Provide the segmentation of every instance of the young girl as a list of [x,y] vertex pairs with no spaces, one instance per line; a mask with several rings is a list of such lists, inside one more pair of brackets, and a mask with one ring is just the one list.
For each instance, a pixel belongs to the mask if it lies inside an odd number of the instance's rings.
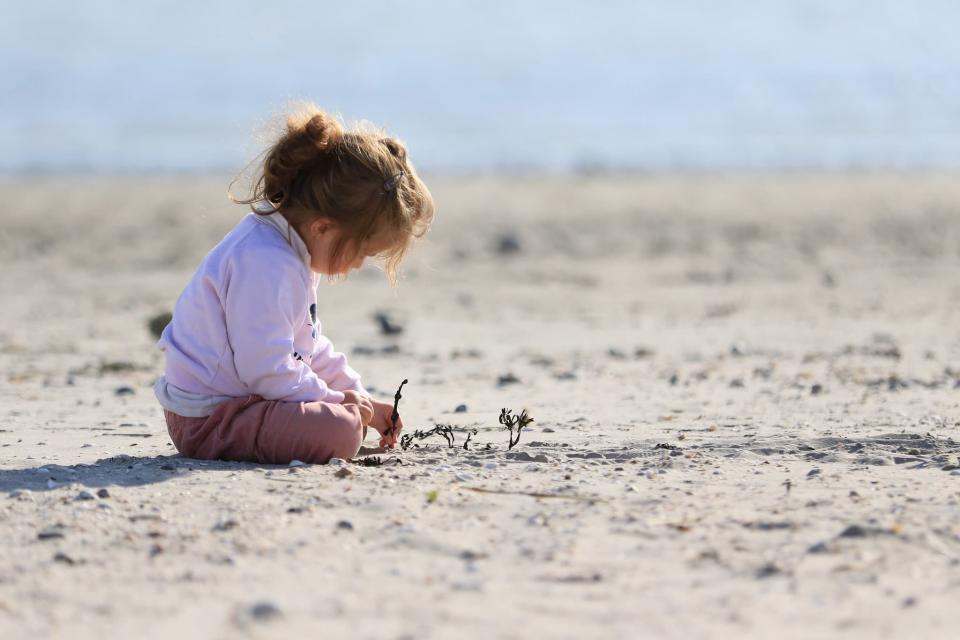
[[154,385],[174,445],[186,457],[282,464],[295,459],[314,463],[356,456],[369,425],[380,433],[380,447],[394,447],[403,421],[392,428],[393,403],[370,399],[355,371],[322,333],[317,314],[317,288],[321,275],[340,276],[360,267],[366,258],[383,258],[388,279],[395,285],[398,266],[413,238],[424,235],[433,217],[432,196],[415,172],[402,143],[377,131],[343,129],[339,122],[311,105],[288,117],[285,131],[266,153],[249,199],[234,201],[251,206],[251,212],[206,256],[176,303],[172,320],[157,343],[166,356],[165,375]]

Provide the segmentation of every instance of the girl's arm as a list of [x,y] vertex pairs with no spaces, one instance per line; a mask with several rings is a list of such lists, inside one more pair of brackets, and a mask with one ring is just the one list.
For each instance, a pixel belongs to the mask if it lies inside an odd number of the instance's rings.
[[335,351],[331,342],[328,338],[320,333],[310,366],[313,371],[333,389],[340,391],[356,391],[364,395],[369,395],[362,385],[360,375],[348,365],[345,354]]
[[270,400],[343,402],[344,394],[332,388],[303,361],[295,359],[293,339],[295,328],[307,304],[307,287],[302,274],[302,267],[294,258],[265,247],[249,247],[237,252],[228,267],[229,271],[222,295],[228,339],[233,351],[237,374],[251,392]]

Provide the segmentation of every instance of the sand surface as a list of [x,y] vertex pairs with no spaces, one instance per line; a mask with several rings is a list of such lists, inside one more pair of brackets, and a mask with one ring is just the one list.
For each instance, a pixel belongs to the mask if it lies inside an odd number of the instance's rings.
[[[224,199],[227,178],[197,178],[7,181],[0,190],[0,638],[334,637],[387,638],[657,637],[670,638],[956,638],[960,616],[960,443],[957,420],[960,377],[960,177],[949,175],[794,175],[439,178],[430,181],[438,203],[437,224],[410,257],[402,284],[393,291],[375,268],[321,289],[319,314],[325,331],[377,394],[386,399],[408,377],[400,407],[409,431],[446,423],[456,428],[456,448],[435,437],[405,451],[379,454],[383,464],[282,467],[188,460],[175,455],[150,387],[163,368],[147,321],[171,306],[197,263],[243,213]],[[504,406],[536,419],[511,452],[497,417]],[[404,332],[386,337],[372,317],[388,311]],[[466,428],[479,430],[465,451]]]

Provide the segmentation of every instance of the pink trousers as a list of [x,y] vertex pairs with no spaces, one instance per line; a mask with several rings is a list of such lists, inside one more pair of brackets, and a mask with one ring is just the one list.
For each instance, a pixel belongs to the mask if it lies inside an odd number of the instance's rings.
[[287,402],[266,400],[259,396],[253,395],[245,398],[237,398],[222,402],[210,416],[197,418],[186,417],[164,410],[168,431],[176,448],[184,457],[256,462],[268,464],[286,464],[295,459],[310,463],[325,463],[332,457],[349,459],[357,454],[366,432],[357,406],[319,402]]

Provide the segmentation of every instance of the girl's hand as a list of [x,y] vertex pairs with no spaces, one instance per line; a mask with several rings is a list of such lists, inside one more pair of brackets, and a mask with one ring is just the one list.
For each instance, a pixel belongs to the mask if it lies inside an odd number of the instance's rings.
[[402,419],[398,417],[396,424],[396,430],[391,433],[392,423],[391,417],[393,412],[393,403],[371,400],[373,408],[373,416],[370,426],[377,430],[381,435],[379,446],[385,448],[394,448],[398,440],[403,427]]
[[370,425],[375,416],[374,406],[370,398],[355,391],[343,391],[345,397],[341,404],[352,404],[357,406],[360,412],[362,423],[364,427]]

